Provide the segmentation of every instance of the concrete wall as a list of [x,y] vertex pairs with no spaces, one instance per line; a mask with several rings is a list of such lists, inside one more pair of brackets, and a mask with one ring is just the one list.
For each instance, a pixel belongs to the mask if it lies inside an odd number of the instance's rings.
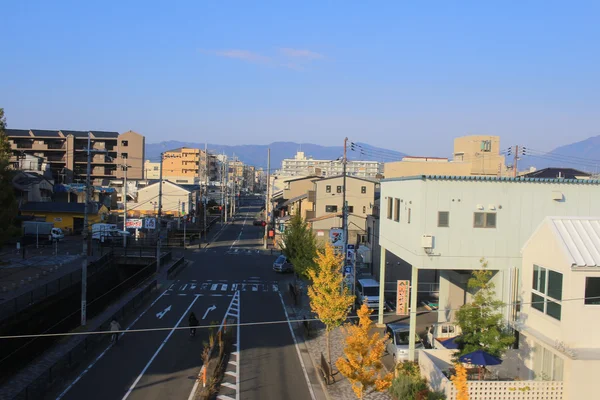
[[384,178],[392,178],[413,176],[422,175],[445,175],[462,176],[471,174],[471,162],[455,162],[441,161],[434,159],[431,162],[426,159],[422,159],[421,161],[401,161],[386,163],[384,165]]
[[[133,131],[128,131],[118,136],[118,146],[117,163],[121,163],[124,158],[123,153],[127,154],[127,160],[126,165],[128,165],[127,175],[128,179],[144,179],[145,143],[145,137],[142,135]],[[117,178],[123,178],[123,171],[121,168],[117,168]],[[126,147],[124,142],[126,142]]]

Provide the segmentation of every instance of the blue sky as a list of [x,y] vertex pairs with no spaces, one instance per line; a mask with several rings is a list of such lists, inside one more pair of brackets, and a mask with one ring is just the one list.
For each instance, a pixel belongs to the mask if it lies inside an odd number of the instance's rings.
[[9,128],[135,130],[146,135],[148,143],[167,139],[228,144],[264,144],[279,140],[341,145],[344,137],[416,155],[449,155],[454,137],[469,134],[500,134],[503,148],[516,144],[544,150],[600,134],[600,49],[600,2],[531,1],[386,2],[293,2],[125,1],[120,2],[6,1],[2,7],[2,60],[0,64],[0,107],[5,107]]

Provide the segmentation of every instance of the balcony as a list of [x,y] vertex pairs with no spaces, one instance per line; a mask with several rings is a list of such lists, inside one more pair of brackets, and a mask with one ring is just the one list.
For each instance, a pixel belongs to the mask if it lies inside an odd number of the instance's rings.
[[316,191],[312,190],[308,191],[308,202],[313,203],[313,204],[316,203]]

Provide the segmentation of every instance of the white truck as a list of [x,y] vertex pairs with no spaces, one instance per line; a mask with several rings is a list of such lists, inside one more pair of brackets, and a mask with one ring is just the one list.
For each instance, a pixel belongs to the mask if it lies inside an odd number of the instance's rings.
[[60,240],[64,239],[64,234],[60,228],[55,228],[53,223],[49,222],[31,221],[26,221],[22,223],[23,233],[24,237],[27,239],[46,242],[60,241]]
[[92,239],[97,240],[102,242],[106,241],[110,241],[115,239],[121,237],[122,232],[118,230],[117,226],[116,224],[98,223],[92,225]]

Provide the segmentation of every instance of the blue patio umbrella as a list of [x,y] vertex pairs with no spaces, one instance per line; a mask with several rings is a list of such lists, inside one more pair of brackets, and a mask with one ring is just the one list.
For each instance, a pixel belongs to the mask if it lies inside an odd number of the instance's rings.
[[476,365],[481,366],[498,365],[502,363],[500,359],[482,350],[476,350],[476,351],[469,353],[459,357],[459,361]]

